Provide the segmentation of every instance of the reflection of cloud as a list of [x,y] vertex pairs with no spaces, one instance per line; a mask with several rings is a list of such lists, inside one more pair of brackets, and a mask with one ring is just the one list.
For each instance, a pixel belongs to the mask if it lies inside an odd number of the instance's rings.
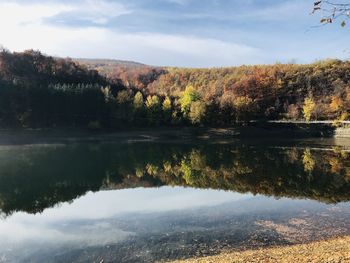
[[68,243],[85,245],[90,246],[98,244],[106,244],[120,241],[131,234],[118,229],[114,224],[113,217],[127,213],[162,212],[206,206],[212,206],[224,203],[230,201],[234,201],[252,197],[249,195],[244,195],[230,192],[207,190],[200,190],[176,187],[163,187],[161,188],[144,189],[144,188],[113,191],[103,191],[96,193],[90,193],[70,203],[64,203],[57,207],[46,209],[42,214],[32,215],[21,212],[13,215],[0,221],[0,248],[5,250],[5,245],[18,245],[24,243],[38,243],[59,244]]
[[80,224],[60,222],[55,224],[37,224],[36,222],[28,221],[29,217],[22,217],[23,221],[19,220],[9,220],[0,223],[0,234],[1,238],[0,243],[0,252],[12,246],[16,246],[17,247],[23,244],[45,243],[47,246],[52,244],[56,245],[65,244],[74,244],[80,246],[87,246],[102,245],[110,243],[114,243],[122,240],[132,234],[121,230],[107,222],[90,222],[86,225]]
[[142,188],[132,189],[127,189],[115,191],[106,191],[95,193],[89,193],[85,196],[75,201],[71,204],[66,203],[59,207],[45,210],[43,214],[36,217],[35,221],[43,219],[52,222],[59,220],[93,219],[108,218],[117,215],[132,212],[157,212],[191,208],[203,206],[211,206],[248,197],[250,196],[230,192],[209,190],[200,190],[188,188],[174,187],[162,187],[160,188],[154,188],[146,189]]
[[131,212],[157,212],[191,208],[205,206],[211,206],[221,204],[230,201],[240,200],[251,196],[235,193],[222,191],[208,190],[200,190],[188,188],[174,187],[163,187],[159,188],[152,188],[146,189],[142,188],[132,189],[127,189],[115,191],[103,191],[96,193],[89,193],[71,203],[64,203],[57,207],[46,209],[42,214],[32,215],[20,212],[5,219],[9,221],[24,222],[36,224],[45,224],[58,222],[64,220],[68,221],[77,220],[87,220],[109,218],[114,216]]
[[0,237],[1,235],[0,245],[3,246],[7,244],[30,241],[39,240],[45,240],[45,242],[51,242],[60,240],[61,241],[65,241],[73,239],[70,235],[60,233],[58,230],[47,228],[45,226],[33,225],[29,225],[25,222],[21,222],[5,220],[7,221],[0,223]]
[[25,260],[25,258],[38,252],[43,253],[62,247],[62,251],[65,251],[83,248],[99,246],[105,246],[109,244],[115,244],[134,234],[129,232],[121,231],[118,227],[106,222],[89,222],[85,225],[80,222],[79,224],[61,222],[57,224],[40,224],[30,223],[26,221],[18,222],[15,220],[0,223],[0,255],[7,257],[8,254],[14,254],[15,260],[13,261],[21,261],[22,256]]

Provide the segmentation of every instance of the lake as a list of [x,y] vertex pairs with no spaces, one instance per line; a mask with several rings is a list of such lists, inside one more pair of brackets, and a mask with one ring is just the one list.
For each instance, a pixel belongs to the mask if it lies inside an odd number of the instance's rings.
[[350,146],[347,141],[339,141],[332,139],[280,140],[148,140],[120,140],[88,142],[77,141],[28,144],[8,144],[0,146],[0,262],[153,262],[188,258],[198,256],[212,255],[227,250],[236,250],[302,243],[350,234]]

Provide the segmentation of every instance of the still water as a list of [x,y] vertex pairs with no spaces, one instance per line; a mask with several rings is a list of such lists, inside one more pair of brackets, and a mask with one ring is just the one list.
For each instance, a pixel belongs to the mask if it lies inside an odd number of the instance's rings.
[[278,245],[288,245],[350,234],[350,147],[334,141],[310,140],[287,142],[283,141],[238,141],[210,143],[206,142],[139,142],[126,140],[117,142],[17,145],[0,145],[0,262],[103,262],[154,262],[215,254],[228,249],[238,250]]

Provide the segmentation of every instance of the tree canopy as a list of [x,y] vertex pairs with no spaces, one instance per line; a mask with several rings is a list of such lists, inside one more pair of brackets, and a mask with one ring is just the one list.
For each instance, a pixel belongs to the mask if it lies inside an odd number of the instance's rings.
[[124,127],[147,126],[199,126],[227,126],[236,125],[253,120],[348,120],[350,112],[350,61],[328,60],[306,65],[284,64],[248,66],[206,69],[160,68],[141,67],[110,72],[106,75],[93,69],[89,69],[68,59],[59,59],[46,56],[36,51],[28,51],[21,53],[13,53],[3,50],[0,54],[0,126],[29,128],[42,127],[84,127],[120,129]]

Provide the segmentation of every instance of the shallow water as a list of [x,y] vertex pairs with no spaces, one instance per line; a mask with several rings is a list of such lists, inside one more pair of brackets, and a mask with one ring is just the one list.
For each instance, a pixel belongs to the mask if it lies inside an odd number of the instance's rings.
[[333,141],[309,140],[288,142],[255,140],[249,142],[238,141],[222,143],[195,142],[146,142],[126,141],[102,143],[40,144],[32,145],[0,146],[0,206],[2,218],[0,222],[0,262],[101,262],[152,262],[214,254],[227,249],[238,250],[276,245],[288,245],[350,234],[350,147]]

